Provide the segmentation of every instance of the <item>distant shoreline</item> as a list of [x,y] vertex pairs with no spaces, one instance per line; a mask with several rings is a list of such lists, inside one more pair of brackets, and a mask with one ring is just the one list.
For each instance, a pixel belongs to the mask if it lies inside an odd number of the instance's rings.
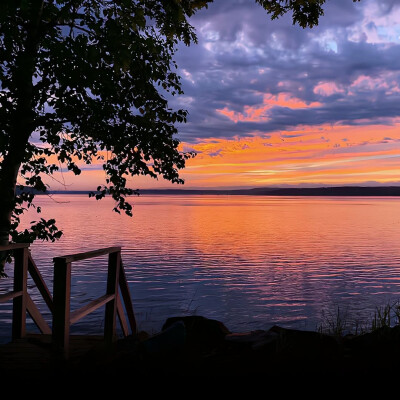
[[[355,186],[338,186],[334,187],[297,188],[267,188],[237,189],[228,190],[224,189],[147,189],[139,190],[139,194],[144,195],[148,194],[169,195],[242,195],[265,196],[375,196],[400,196],[400,186],[385,186],[377,187]],[[44,194],[88,194],[94,191],[73,191],[68,190],[64,191],[49,191]],[[45,193],[39,192],[34,192],[39,195]],[[32,192],[32,189],[26,189],[27,191]]]

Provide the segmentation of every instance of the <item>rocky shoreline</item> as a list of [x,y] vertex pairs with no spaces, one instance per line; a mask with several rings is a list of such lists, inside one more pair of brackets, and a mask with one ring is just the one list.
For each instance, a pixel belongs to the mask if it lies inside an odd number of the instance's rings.
[[[38,368],[28,376],[35,382],[46,381],[56,382],[58,378],[77,381],[81,378],[85,381],[104,379],[113,380],[156,377],[160,378],[197,377],[259,377],[272,379],[285,378],[337,378],[341,380],[359,377],[384,378],[397,377],[400,372],[400,326],[378,328],[368,333],[357,335],[334,336],[313,331],[304,331],[274,326],[270,329],[238,333],[231,332],[222,322],[200,316],[184,316],[167,319],[160,333],[152,335],[142,332],[117,341],[113,349],[105,350],[103,345],[94,349],[77,360],[56,364],[45,370]],[[13,378],[5,370],[1,372],[4,379]]]
[[316,332],[290,329],[274,326],[268,330],[259,330],[241,333],[232,333],[222,322],[198,316],[168,318],[159,334],[149,336],[144,333],[136,337],[129,337],[118,342],[115,355],[110,365],[113,372],[117,375],[124,374],[170,376],[202,376],[206,377],[219,376],[287,376],[298,377],[305,376],[335,377],[357,376],[382,376],[397,375],[400,371],[400,326],[379,328],[372,332],[360,335],[348,335],[341,337]]

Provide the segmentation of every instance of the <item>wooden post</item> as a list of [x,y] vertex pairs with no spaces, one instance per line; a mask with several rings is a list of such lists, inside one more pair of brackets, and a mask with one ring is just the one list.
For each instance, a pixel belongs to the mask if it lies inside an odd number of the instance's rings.
[[18,339],[24,337],[26,334],[26,318],[27,296],[27,282],[28,260],[28,251],[27,247],[14,249],[15,254],[14,259],[14,292],[22,292],[21,295],[13,298],[13,311],[12,334],[12,339]]
[[114,295],[114,299],[110,301],[106,304],[105,311],[104,338],[107,345],[110,345],[116,338],[116,318],[118,302],[119,290],[119,275],[121,254],[119,250],[118,252],[109,253],[108,273],[107,284],[107,295]]
[[119,285],[120,283],[121,294],[122,298],[123,298],[126,309],[127,315],[130,325],[131,329],[133,335],[137,333],[137,326],[133,308],[132,301],[128,284],[126,277],[125,271],[121,260],[120,274]]
[[71,280],[71,263],[62,258],[55,258],[53,290],[53,315],[52,338],[54,349],[58,355],[68,359],[69,349],[70,314],[70,302]]

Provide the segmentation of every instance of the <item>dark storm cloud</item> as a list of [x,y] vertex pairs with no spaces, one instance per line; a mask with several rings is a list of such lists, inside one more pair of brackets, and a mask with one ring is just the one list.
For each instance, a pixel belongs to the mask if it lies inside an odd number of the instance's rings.
[[[180,126],[181,140],[194,141],[209,137],[233,137],[289,130],[301,125],[390,123],[391,119],[398,116],[400,100],[400,41],[384,40],[385,28],[381,22],[400,12],[399,1],[364,0],[360,3],[354,3],[350,0],[328,1],[319,25],[312,29],[303,29],[297,26],[293,26],[289,15],[271,22],[265,11],[252,0],[216,0],[207,10],[200,11],[192,20],[200,43],[188,47],[180,46],[177,53],[177,61],[185,95],[171,100],[174,106],[186,108],[189,112],[188,123]],[[245,113],[248,108],[266,107],[263,101],[265,95],[279,99],[282,94],[295,101],[300,102],[313,107],[292,108],[274,103],[264,111],[264,117],[254,121]],[[242,116],[241,121],[230,118],[217,110],[227,110]],[[373,40],[378,33],[383,40]]]

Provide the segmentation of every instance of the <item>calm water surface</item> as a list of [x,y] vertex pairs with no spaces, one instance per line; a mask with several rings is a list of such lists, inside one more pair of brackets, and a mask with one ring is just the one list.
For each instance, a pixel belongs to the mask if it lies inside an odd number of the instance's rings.
[[[42,216],[55,218],[65,235],[56,243],[37,243],[32,246],[32,255],[52,291],[52,257],[112,246],[122,246],[122,254],[139,328],[152,332],[159,331],[167,317],[179,315],[201,315],[223,321],[230,330],[236,332],[270,328],[273,324],[302,329],[314,329],[338,307],[350,319],[362,323],[372,316],[376,306],[400,298],[400,198],[261,197],[249,196],[144,196],[134,197],[134,218],[112,212],[112,199],[97,201],[82,195],[58,195],[51,199],[43,195],[37,199],[43,209]],[[105,293],[106,257],[91,260],[73,264],[71,309],[75,309]],[[102,333],[104,308],[73,326],[72,332]],[[11,332],[11,304],[2,304],[0,308],[0,340],[8,340]],[[50,322],[51,317],[31,284],[29,291]],[[11,280],[1,280],[0,292],[8,290]],[[24,221],[33,220],[41,216],[31,212]],[[12,277],[12,267],[6,270]]]

